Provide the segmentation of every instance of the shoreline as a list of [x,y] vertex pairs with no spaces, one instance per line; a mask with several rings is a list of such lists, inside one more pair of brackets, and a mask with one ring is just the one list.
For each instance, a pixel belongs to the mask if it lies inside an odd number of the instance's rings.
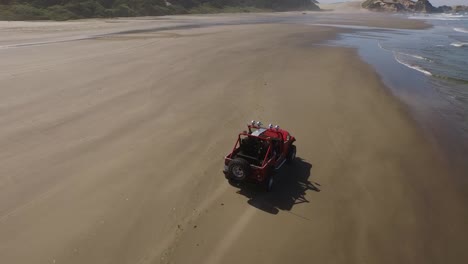
[[[140,30],[132,34],[111,34],[104,38],[0,50],[6,71],[0,74],[1,153],[0,175],[0,237],[6,246],[0,249],[0,262],[28,263],[32,261],[72,263],[240,263],[283,263],[308,261],[311,254],[319,262],[342,263],[364,263],[464,262],[468,257],[464,249],[466,223],[465,199],[450,178],[451,170],[425,140],[399,100],[390,94],[377,72],[352,49],[311,45],[335,37],[341,30],[297,24],[303,16],[289,24],[225,25],[153,32],[151,24],[124,25],[118,28]],[[251,119],[275,122],[296,135],[299,158],[295,165],[280,172],[280,182],[272,194],[238,190],[226,184],[220,169],[223,154],[231,148],[236,133]],[[81,34],[114,32],[113,28],[91,23],[83,29],[74,29]],[[31,40],[45,32],[43,28],[35,32],[19,32],[13,41]],[[355,23],[365,23],[357,18],[344,16]],[[53,39],[63,37],[64,33],[50,34]],[[314,184],[320,191],[309,189]]]
[[[418,31],[391,29],[382,34],[382,29],[368,27],[356,28],[350,27],[351,33],[340,34],[339,38],[326,43],[351,48],[356,50],[362,60],[371,65],[380,77],[392,96],[404,105],[412,119],[421,130],[421,134],[425,136],[450,165],[454,167],[459,175],[457,179],[462,189],[467,180],[464,175],[468,168],[467,164],[463,159],[468,150],[466,143],[466,135],[459,131],[462,127],[453,119],[444,118],[442,114],[436,112],[437,108],[447,114],[457,111],[439,97],[436,88],[432,74],[423,69],[401,61],[395,57],[395,53],[401,53],[394,50],[385,49],[380,43],[387,38],[395,38],[398,34],[417,35]],[[413,56],[419,59],[426,59],[420,56],[402,53],[407,56]],[[330,25],[339,28],[348,28],[347,26],[335,25]],[[371,35],[379,32],[379,35]]]

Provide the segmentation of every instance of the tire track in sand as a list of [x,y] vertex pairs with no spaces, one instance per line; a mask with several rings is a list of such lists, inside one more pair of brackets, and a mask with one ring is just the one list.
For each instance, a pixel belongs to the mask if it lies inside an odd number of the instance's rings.
[[252,218],[255,214],[257,209],[255,207],[249,206],[243,213],[227,233],[224,237],[211,252],[203,263],[208,264],[215,264],[222,263],[223,258],[226,253],[243,232],[242,231],[248,224]]

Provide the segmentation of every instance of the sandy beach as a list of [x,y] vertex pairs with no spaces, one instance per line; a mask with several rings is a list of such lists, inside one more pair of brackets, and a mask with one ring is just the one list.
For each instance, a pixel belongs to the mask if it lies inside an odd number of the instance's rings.
[[[273,22],[283,16],[312,16],[316,14],[281,14],[196,16],[63,22],[0,22],[0,263],[30,264],[35,263],[99,264],[140,263],[468,263],[468,221],[467,198],[454,179],[454,169],[446,164],[445,159],[423,136],[403,105],[392,97],[374,70],[360,59],[354,49],[320,45],[326,40],[335,38],[342,28]],[[291,131],[297,139],[298,161],[280,172],[280,180],[271,193],[230,186],[222,175],[223,158],[232,148],[237,135],[251,119],[277,124]],[[425,28],[425,23],[375,15],[340,15],[318,13],[320,23],[339,23],[400,28]]]

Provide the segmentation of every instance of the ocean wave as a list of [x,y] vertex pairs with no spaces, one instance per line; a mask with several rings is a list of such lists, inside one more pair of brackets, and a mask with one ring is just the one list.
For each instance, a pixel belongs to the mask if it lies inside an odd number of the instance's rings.
[[419,55],[410,54],[401,52],[396,52],[399,54],[410,57],[421,60],[424,60],[432,63],[434,61],[432,60]]
[[440,79],[457,83],[462,84],[468,84],[468,80],[460,78],[452,77],[438,74],[434,74],[433,77]]
[[468,47],[468,42],[454,42],[456,43],[452,43],[449,45],[456,47]]
[[452,21],[456,21],[461,20],[460,18],[446,17],[439,17],[421,16],[410,16],[409,19],[426,20],[435,20]]
[[424,60],[432,63],[434,61],[432,60],[419,55],[417,55],[401,52],[397,52],[386,48],[382,46],[381,42],[379,41],[378,40],[377,44],[379,48],[386,51],[393,52],[394,54],[397,53],[398,55],[402,55],[410,57],[421,60]]
[[450,14],[442,14],[438,16],[447,17],[460,18],[464,17],[464,15]]
[[468,17],[463,15],[447,14],[440,14],[438,15],[414,15],[407,17],[410,19],[429,20],[438,20],[453,21],[464,20]]
[[468,29],[462,28],[453,28],[453,30],[459,32],[464,33],[468,33]]
[[394,57],[397,62],[411,69],[415,70],[424,74],[428,76],[432,76],[432,73],[417,65],[410,64],[405,62],[398,58],[398,54],[396,53],[394,53]]
[[386,48],[385,48],[382,46],[380,41],[376,42],[378,43],[378,47],[383,50],[387,51],[392,52],[392,51]]

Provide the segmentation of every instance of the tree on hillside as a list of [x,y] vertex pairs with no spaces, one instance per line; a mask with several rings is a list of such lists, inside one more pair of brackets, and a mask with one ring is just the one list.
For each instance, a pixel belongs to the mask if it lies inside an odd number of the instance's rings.
[[188,13],[189,12],[219,12],[226,8],[232,11],[234,10],[244,11],[248,7],[254,10],[262,9],[266,10],[285,11],[289,10],[320,9],[314,4],[315,0],[166,0],[58,0],[0,0],[0,5],[7,6],[0,9],[0,19],[16,20],[33,19],[49,19],[62,20],[78,18],[101,17],[162,15]]

